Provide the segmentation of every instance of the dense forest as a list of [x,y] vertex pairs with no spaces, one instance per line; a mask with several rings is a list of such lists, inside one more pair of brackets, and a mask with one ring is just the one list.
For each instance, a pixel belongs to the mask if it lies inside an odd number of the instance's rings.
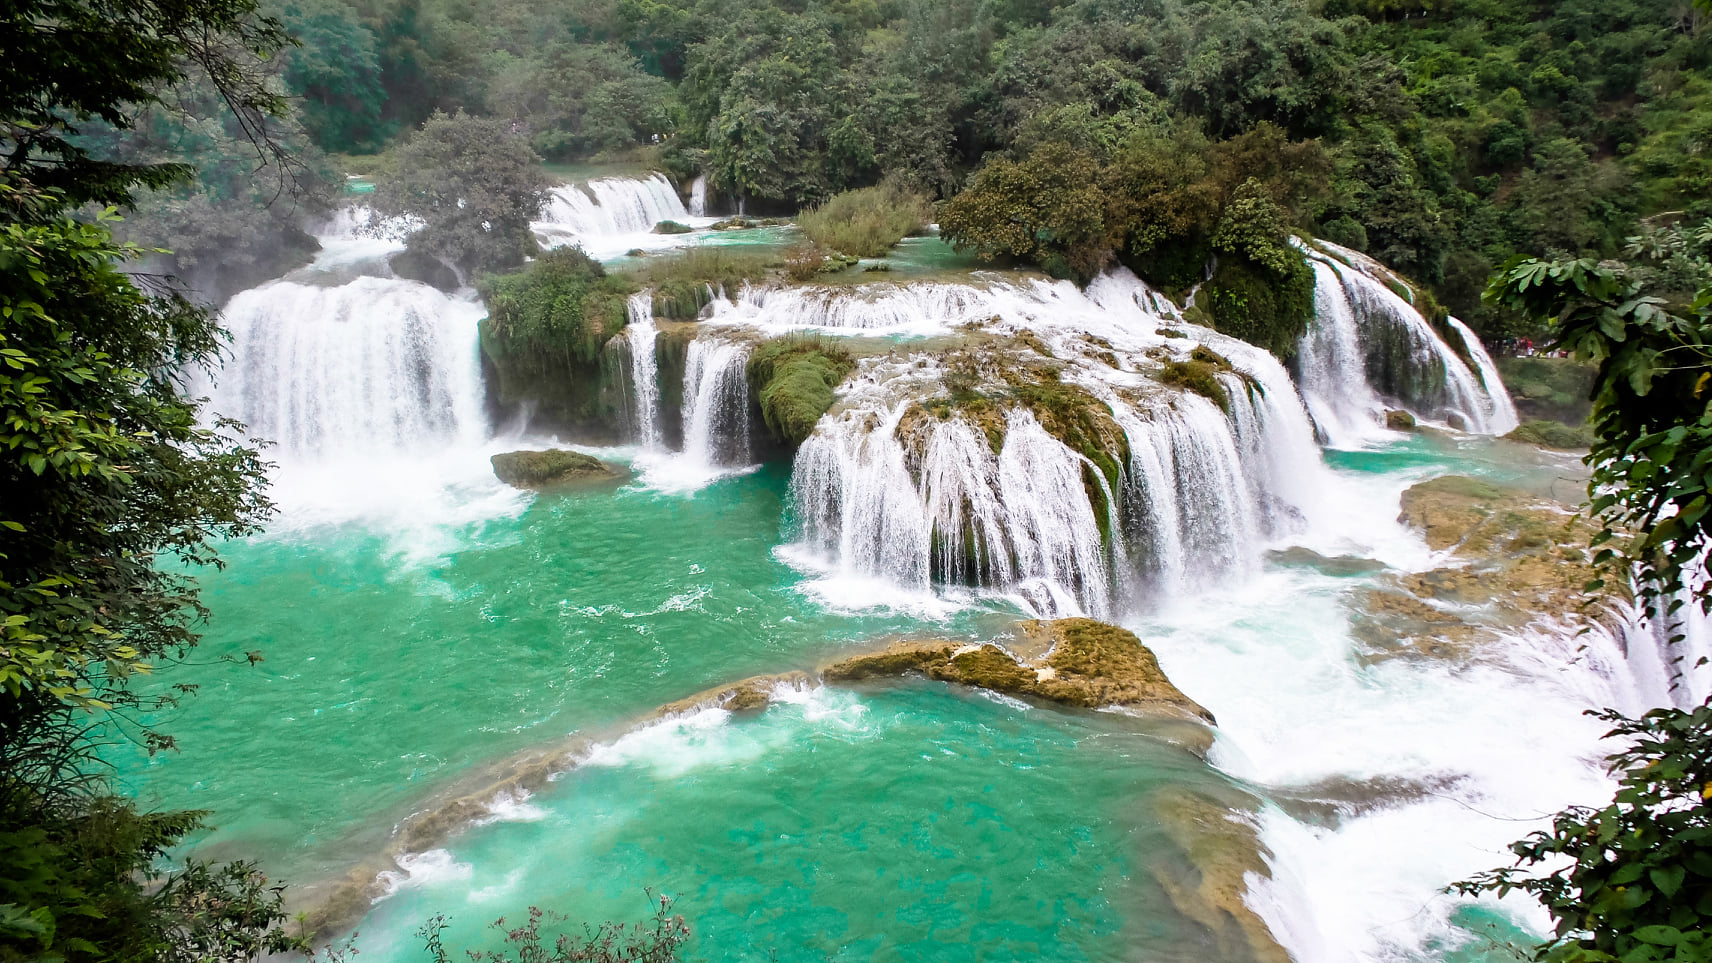
[[[291,0],[271,10],[301,42],[275,65],[296,106],[278,136],[329,155],[309,168],[384,169],[385,159],[339,156],[387,152],[439,110],[496,120],[550,162],[625,161],[665,168],[684,181],[705,172],[714,190],[756,212],[788,212],[885,179],[942,200],[983,184],[993,204],[1022,198],[1046,241],[1018,246],[982,232],[979,196],[952,211],[952,239],[1079,277],[1118,258],[1167,288],[1183,274],[1181,250],[1212,243],[1223,209],[1252,175],[1292,228],[1365,251],[1422,284],[1489,338],[1505,337],[1507,320],[1478,302],[1494,269],[1513,254],[1614,253],[1654,214],[1709,214],[1712,36],[1688,0],[1503,4],[1484,0],[1236,0],[1000,0],[763,3],[744,0],[628,0],[574,5],[482,0]],[[202,195],[152,202],[168,217],[147,219],[158,239],[194,260],[200,250],[230,252],[261,244],[270,219],[216,217],[219,202],[268,202],[280,192],[271,178],[244,176],[245,142],[211,127],[155,132],[157,141],[198,156]],[[1128,192],[1121,211],[1102,199]]]

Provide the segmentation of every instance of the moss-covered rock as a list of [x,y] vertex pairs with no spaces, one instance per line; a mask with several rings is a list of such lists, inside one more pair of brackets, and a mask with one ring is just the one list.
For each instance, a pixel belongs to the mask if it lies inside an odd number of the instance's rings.
[[1128,630],[1089,619],[1025,622],[1014,652],[989,643],[964,645],[942,641],[902,641],[878,652],[843,660],[823,668],[822,677],[828,681],[848,681],[918,672],[934,679],[979,687],[1007,694],[1032,696],[1077,707],[1118,706],[1212,723],[1213,715],[1178,690],[1162,672],[1153,654]]
[[580,452],[552,449],[541,451],[528,450],[497,454],[490,459],[495,475],[502,481],[515,487],[534,489],[581,481],[601,481],[619,478],[622,473],[598,459]]
[[679,235],[693,232],[694,228],[676,221],[668,220],[663,220],[654,225],[651,233],[665,235]]
[[396,277],[424,283],[444,292],[451,292],[460,288],[460,278],[455,270],[437,258],[419,251],[406,250],[393,256],[388,265]]
[[1399,431],[1414,431],[1417,427],[1417,422],[1413,414],[1405,410],[1387,410],[1385,417],[1385,424],[1388,429]]
[[1590,542],[1593,530],[1587,521],[1561,505],[1528,493],[1475,478],[1447,476],[1420,483],[1403,493],[1401,521],[1420,531],[1431,550],[1451,553],[1453,564],[1428,571],[1393,575],[1359,597],[1359,613],[1354,625],[1356,637],[1369,645],[1368,659],[1410,656],[1457,660],[1479,659],[1482,644],[1533,622],[1561,627],[1613,622],[1619,610],[1610,597],[1587,602],[1583,586],[1595,577]]
[[1535,357],[1502,357],[1496,360],[1499,372],[1511,394],[1519,415],[1525,421],[1551,420],[1574,427],[1585,424],[1591,412],[1591,395],[1597,367],[1568,358]]
[[1523,423],[1503,437],[1508,440],[1520,442],[1557,450],[1585,450],[1591,447],[1594,438],[1592,430],[1587,425],[1572,426],[1549,420],[1538,420]]
[[747,380],[760,408],[765,424],[774,437],[791,445],[798,445],[808,437],[818,421],[833,405],[837,386],[854,370],[856,364],[845,347],[819,339],[786,338],[765,342],[753,351],[747,366]]

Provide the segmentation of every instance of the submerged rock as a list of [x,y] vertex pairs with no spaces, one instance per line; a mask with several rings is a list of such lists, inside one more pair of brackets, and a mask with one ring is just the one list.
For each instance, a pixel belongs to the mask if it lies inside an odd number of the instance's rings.
[[1268,552],[1268,560],[1275,564],[1291,566],[1311,567],[1327,575],[1335,577],[1352,577],[1384,570],[1387,566],[1378,560],[1349,555],[1327,556],[1301,546],[1294,546],[1287,549]]
[[490,459],[495,475],[505,483],[519,488],[536,489],[572,482],[613,480],[622,476],[619,470],[591,456],[579,452],[556,449],[541,451],[526,450],[494,455]]
[[1031,696],[1077,707],[1118,706],[1214,724],[1213,714],[1183,694],[1163,673],[1153,653],[1127,630],[1088,618],[1025,622],[1014,653],[991,643],[963,644],[940,640],[898,642],[881,651],[840,661],[822,669],[822,676],[828,683],[920,673],[934,679],[978,687],[1005,694]]
[[1151,861],[1151,873],[1178,911],[1209,930],[1218,947],[1220,959],[1250,959],[1258,963],[1290,963],[1290,958],[1261,917],[1247,903],[1252,881],[1271,878],[1271,853],[1261,841],[1254,812],[1260,802],[1253,798],[1213,799],[1175,785],[1160,792],[1152,804],[1161,828],[1181,852],[1185,865],[1157,856]]
[[813,680],[806,672],[797,671],[780,674],[754,676],[732,683],[714,687],[659,707],[653,715],[661,717],[682,714],[705,708],[718,708],[733,712],[759,710],[771,704],[775,690],[782,686],[804,688],[812,684]]

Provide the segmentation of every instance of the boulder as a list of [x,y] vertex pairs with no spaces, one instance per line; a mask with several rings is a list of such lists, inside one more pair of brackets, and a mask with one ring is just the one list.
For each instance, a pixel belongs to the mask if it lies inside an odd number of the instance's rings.
[[941,640],[901,641],[877,652],[847,659],[822,668],[825,681],[836,682],[919,673],[933,679],[973,686],[1007,694],[1031,696],[1077,707],[1117,706],[1210,724],[1214,716],[1175,687],[1163,673],[1153,653],[1127,630],[1086,618],[1023,622],[1021,635],[1009,650],[992,643],[964,644]]
[[1416,418],[1407,410],[1387,410],[1385,417],[1385,424],[1388,429],[1399,431],[1413,431],[1417,426]]
[[613,480],[623,476],[619,470],[591,456],[579,452],[556,449],[541,451],[524,450],[494,455],[490,459],[495,475],[502,481],[517,488],[536,489],[573,482]]

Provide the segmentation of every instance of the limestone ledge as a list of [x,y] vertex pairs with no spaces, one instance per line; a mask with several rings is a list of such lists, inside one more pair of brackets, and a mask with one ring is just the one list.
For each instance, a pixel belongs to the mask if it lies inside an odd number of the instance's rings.
[[1359,595],[1353,628],[1357,638],[1368,646],[1367,661],[1414,656],[1465,662],[1478,658],[1483,644],[1533,624],[1575,629],[1596,625],[1614,627],[1620,615],[1610,596],[1588,601],[1582,587],[1595,576],[1589,542],[1596,529],[1570,507],[1528,492],[1469,477],[1446,476],[1415,485],[1402,495],[1400,521],[1421,532],[1432,551],[1445,553],[1445,565],[1423,572],[1394,574]]

